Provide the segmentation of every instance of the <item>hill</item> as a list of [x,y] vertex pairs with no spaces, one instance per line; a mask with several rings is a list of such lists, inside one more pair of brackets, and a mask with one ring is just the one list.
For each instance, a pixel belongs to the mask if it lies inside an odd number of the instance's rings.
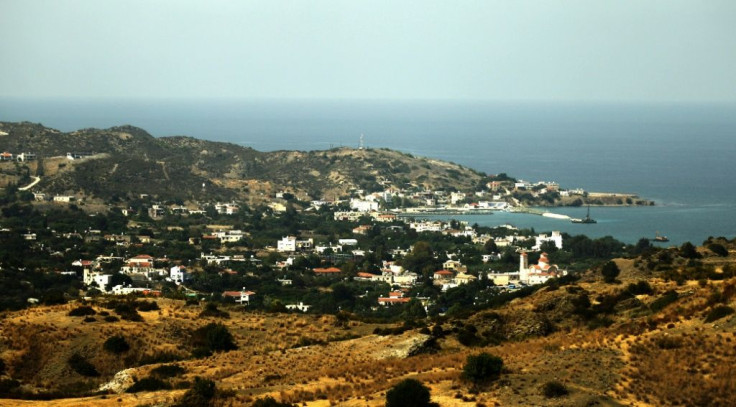
[[[67,194],[79,193],[106,200],[148,194],[162,199],[177,200],[235,199],[254,202],[276,192],[288,192],[303,200],[326,198],[332,199],[347,196],[349,190],[360,189],[377,190],[381,184],[404,187],[408,184],[431,189],[472,189],[484,179],[484,175],[460,165],[426,158],[421,158],[386,149],[363,149],[338,148],[322,151],[286,151],[262,152],[234,144],[201,140],[188,137],[169,137],[155,138],[144,130],[131,126],[122,126],[105,129],[85,129],[66,133],[37,124],[0,122],[0,150],[16,153],[33,151],[40,159],[17,166],[12,163],[2,163],[0,170],[6,174],[6,182],[19,182],[25,177],[40,175],[42,179],[36,188],[52,193]],[[72,160],[66,159],[67,153],[83,153],[83,158]]]
[[[1,314],[0,358],[5,371],[0,380],[3,393],[56,400],[35,403],[59,406],[85,405],[102,406],[172,405],[199,376],[214,381],[221,392],[220,405],[248,405],[267,394],[283,401],[311,406],[383,406],[386,390],[404,378],[416,378],[431,388],[432,400],[444,406],[517,405],[568,405],[639,406],[696,405],[727,406],[734,398],[736,387],[730,370],[735,360],[736,318],[732,308],[736,299],[736,242],[715,239],[693,252],[680,248],[649,251],[636,258],[615,260],[621,272],[616,283],[603,283],[599,269],[590,270],[577,280],[558,281],[494,309],[435,319],[427,327],[384,324],[356,320],[347,315],[330,316],[244,312],[236,307],[222,307],[227,316],[204,306],[171,299],[145,300],[93,300],[89,303],[39,307]],[[499,379],[477,388],[460,376],[467,357],[483,351],[502,357],[505,367]],[[215,331],[201,331],[213,323],[225,325],[238,349],[217,351],[209,357],[197,350],[203,338],[221,338]],[[152,376],[171,388],[135,394],[114,393]],[[570,394],[553,397],[543,391],[544,384],[559,382]],[[2,399],[0,405],[27,405],[25,401]],[[128,347],[107,343],[120,336]],[[131,307],[137,307],[141,319],[130,318]],[[111,391],[93,392],[108,382]]]

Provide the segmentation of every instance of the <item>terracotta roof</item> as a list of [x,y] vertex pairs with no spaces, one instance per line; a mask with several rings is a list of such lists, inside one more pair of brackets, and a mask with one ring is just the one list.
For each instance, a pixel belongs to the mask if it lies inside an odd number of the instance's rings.
[[312,270],[316,273],[338,273],[342,271],[341,269],[335,267],[332,267],[328,268],[315,268]]
[[356,274],[358,275],[356,276],[366,278],[371,278],[375,276],[374,274],[364,272],[360,272]]
[[235,297],[240,297],[243,295],[255,295],[255,292],[249,291],[224,291],[222,295],[224,296]]
[[434,275],[448,276],[452,276],[454,274],[452,271],[446,270],[439,270],[434,273]]

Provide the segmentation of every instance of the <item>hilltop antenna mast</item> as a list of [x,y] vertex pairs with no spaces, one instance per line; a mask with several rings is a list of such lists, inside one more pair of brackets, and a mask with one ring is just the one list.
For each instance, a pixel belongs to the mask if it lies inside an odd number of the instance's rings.
[[360,136],[360,143],[359,150],[363,150],[365,149],[364,144],[364,136],[362,133]]

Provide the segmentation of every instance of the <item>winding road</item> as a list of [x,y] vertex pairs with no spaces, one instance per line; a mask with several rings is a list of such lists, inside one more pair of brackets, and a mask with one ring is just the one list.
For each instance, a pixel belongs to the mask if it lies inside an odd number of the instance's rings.
[[40,182],[41,178],[37,176],[32,176],[32,178],[34,178],[33,182],[23,187],[19,187],[18,190],[21,191],[26,191],[33,187]]

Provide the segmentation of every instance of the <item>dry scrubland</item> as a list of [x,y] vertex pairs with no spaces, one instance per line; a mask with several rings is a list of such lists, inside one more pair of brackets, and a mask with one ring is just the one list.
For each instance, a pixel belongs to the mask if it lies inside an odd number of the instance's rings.
[[[445,321],[442,328],[449,334],[438,340],[439,351],[406,356],[429,336],[414,330],[397,335],[380,336],[372,334],[379,325],[353,321],[341,321],[332,316],[245,313],[231,307],[229,319],[198,316],[203,308],[172,300],[158,299],[159,310],[141,311],[144,322],[105,322],[98,312],[93,322],[66,315],[80,304],[38,308],[3,314],[0,320],[0,354],[7,367],[7,373],[24,383],[26,390],[95,389],[112,379],[116,372],[134,366],[128,373],[131,378],[144,378],[157,364],[140,365],[143,360],[166,354],[190,355],[189,336],[195,329],[213,321],[225,324],[234,336],[239,349],[199,359],[176,361],[187,372],[170,380],[175,389],[199,376],[215,380],[219,389],[230,390],[230,397],[220,401],[221,405],[250,405],[255,399],[269,395],[281,400],[309,406],[383,406],[386,390],[404,378],[416,378],[431,388],[433,400],[443,406],[544,405],[627,405],[650,406],[673,405],[729,405],[736,397],[736,376],[733,371],[736,360],[736,319],[733,314],[705,323],[706,316],[718,305],[733,305],[736,279],[681,284],[650,278],[653,294],[636,296],[637,306],[628,306],[612,315],[612,325],[591,330],[571,315],[569,299],[584,289],[594,301],[624,289],[627,283],[639,281],[642,273],[634,261],[620,260],[622,284],[610,285],[590,276],[574,286],[545,289],[525,299],[516,300],[501,309],[482,312],[462,321]],[[0,400],[0,405],[113,406],[172,405],[185,390],[98,395],[90,398],[45,401]],[[472,324],[480,332],[493,330],[497,320],[505,320],[504,330],[523,332],[528,321],[547,320],[556,328],[545,336],[522,336],[495,346],[467,347],[460,344],[452,329]],[[506,369],[498,380],[476,391],[460,377],[467,356],[485,351],[503,357]],[[72,371],[66,362],[73,353],[81,354],[97,368],[102,376],[88,379]],[[104,341],[115,334],[124,336],[132,348],[119,356],[103,350]],[[566,385],[571,394],[560,398],[545,398],[540,387],[554,379]],[[678,292],[679,298],[656,312],[643,310],[670,289]],[[92,304],[97,312],[106,310],[102,306]]]

